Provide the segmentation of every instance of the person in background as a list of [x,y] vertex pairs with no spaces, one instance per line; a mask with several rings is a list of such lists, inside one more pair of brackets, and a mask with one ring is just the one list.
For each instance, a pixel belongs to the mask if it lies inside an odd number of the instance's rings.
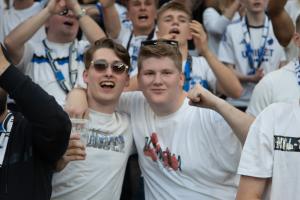
[[255,1],[249,0],[242,0],[241,2],[244,6],[246,10],[246,14],[242,19],[229,25],[228,26],[220,44],[218,56],[220,60],[235,72],[243,87],[243,93],[240,98],[227,98],[227,101],[233,105],[244,111],[247,107],[255,84],[259,82],[262,77],[266,74],[277,69],[284,64],[285,56],[283,49],[278,42],[274,34],[272,24],[265,12],[268,1],[264,0]]
[[[90,18],[80,6],[76,0],[49,0],[47,6],[34,16],[18,26],[11,32],[6,37],[4,42],[11,57],[13,63],[24,73],[28,75],[47,92],[55,97],[58,103],[63,106],[65,101],[66,94],[78,83],[82,83],[82,72],[84,68],[83,63],[83,52],[89,44],[106,36],[93,19]],[[42,42],[27,42],[44,24],[48,35]],[[79,27],[81,28],[88,41],[84,40],[77,41],[76,37]]]
[[[51,193],[51,180],[54,167],[56,163],[64,153],[67,148],[71,129],[71,124],[68,116],[56,102],[54,98],[48,94],[39,86],[32,82],[30,78],[25,76],[9,62],[3,51],[3,47],[0,50],[0,148],[0,200],[18,200],[22,199],[39,200],[49,200]],[[23,112],[20,113],[12,112],[6,108],[6,100],[8,94],[14,99]]]

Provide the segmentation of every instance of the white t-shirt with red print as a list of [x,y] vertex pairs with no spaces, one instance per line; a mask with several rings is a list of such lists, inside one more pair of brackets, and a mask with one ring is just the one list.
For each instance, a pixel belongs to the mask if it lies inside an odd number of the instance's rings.
[[144,179],[145,193],[146,200],[161,199],[190,199],[213,200],[217,199],[228,200],[234,199],[236,194],[239,177],[236,173],[241,151],[241,145],[239,141],[223,118],[217,113],[212,110],[189,106],[187,98],[175,113],[162,117],[157,116],[152,110],[141,92],[128,92],[122,94],[118,108],[122,111],[128,112],[131,116],[132,130],[139,158],[139,162]]

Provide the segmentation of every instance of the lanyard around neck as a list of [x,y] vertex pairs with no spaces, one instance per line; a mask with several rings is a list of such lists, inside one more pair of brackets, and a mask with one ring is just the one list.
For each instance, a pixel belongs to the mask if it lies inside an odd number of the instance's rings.
[[[155,26],[152,30],[147,36],[146,40],[150,40],[153,39],[155,31]],[[127,51],[129,51],[130,46],[133,36],[133,32],[132,30],[128,41],[126,47]]]
[[69,60],[68,64],[69,74],[70,83],[67,82],[63,74],[60,69],[58,69],[55,63],[55,61],[51,55],[51,50],[47,45],[45,41],[46,40],[43,40],[43,44],[45,48],[47,58],[48,58],[49,63],[57,81],[66,94],[69,93],[75,84],[77,77],[77,73],[78,71],[76,61],[76,57],[77,53],[74,42],[70,45],[69,50]]
[[263,31],[260,42],[260,46],[257,53],[258,55],[257,64],[255,67],[255,62],[254,55],[255,55],[253,47],[251,46],[251,42],[249,26],[247,21],[247,17],[245,15],[242,19],[242,27],[244,39],[245,46],[246,50],[246,54],[250,68],[249,75],[254,74],[255,74],[256,71],[260,66],[262,64],[266,46],[267,40],[269,33],[269,20],[266,14],[265,17]]
[[192,68],[192,56],[189,54],[188,53],[187,59],[185,63],[184,72],[185,79],[184,83],[183,88],[185,91],[189,91],[190,87],[191,74]]

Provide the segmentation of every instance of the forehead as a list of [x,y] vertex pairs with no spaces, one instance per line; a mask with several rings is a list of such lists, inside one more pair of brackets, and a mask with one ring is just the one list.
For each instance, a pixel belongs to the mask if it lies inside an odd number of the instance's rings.
[[147,3],[149,4],[150,3],[155,5],[156,1],[157,0],[128,0],[128,5],[136,4]]
[[113,50],[108,48],[99,48],[101,49],[97,49],[93,54],[93,59],[104,59],[108,61],[111,61],[120,60],[119,58]]
[[155,57],[151,57],[144,59],[141,64],[143,65],[142,66],[141,70],[159,71],[164,70],[177,70],[176,66],[174,62],[171,58],[167,57],[159,57],[161,58]]
[[190,19],[190,16],[185,12],[181,10],[173,9],[170,8],[170,9],[165,10],[160,13],[159,12],[158,20],[168,17],[180,17],[188,19]]

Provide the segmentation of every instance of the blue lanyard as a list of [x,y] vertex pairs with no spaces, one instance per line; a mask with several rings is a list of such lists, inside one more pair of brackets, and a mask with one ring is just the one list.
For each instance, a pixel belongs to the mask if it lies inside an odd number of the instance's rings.
[[184,72],[185,79],[183,87],[183,90],[188,91],[189,91],[190,87],[190,83],[189,83],[191,79],[192,63],[192,58],[188,53],[187,59],[185,63]]
[[297,58],[299,59],[295,61],[295,68],[297,79],[298,84],[300,87],[300,58]]
[[256,71],[260,66],[262,64],[266,46],[267,40],[269,33],[269,20],[266,14],[265,18],[262,36],[260,43],[260,47],[258,51],[258,55],[257,66],[255,66],[254,53],[254,51],[251,45],[250,32],[248,28],[248,25],[246,16],[242,18],[242,26],[244,39],[246,51],[246,54],[250,68],[250,72],[249,70],[248,74],[249,75],[255,74]]

